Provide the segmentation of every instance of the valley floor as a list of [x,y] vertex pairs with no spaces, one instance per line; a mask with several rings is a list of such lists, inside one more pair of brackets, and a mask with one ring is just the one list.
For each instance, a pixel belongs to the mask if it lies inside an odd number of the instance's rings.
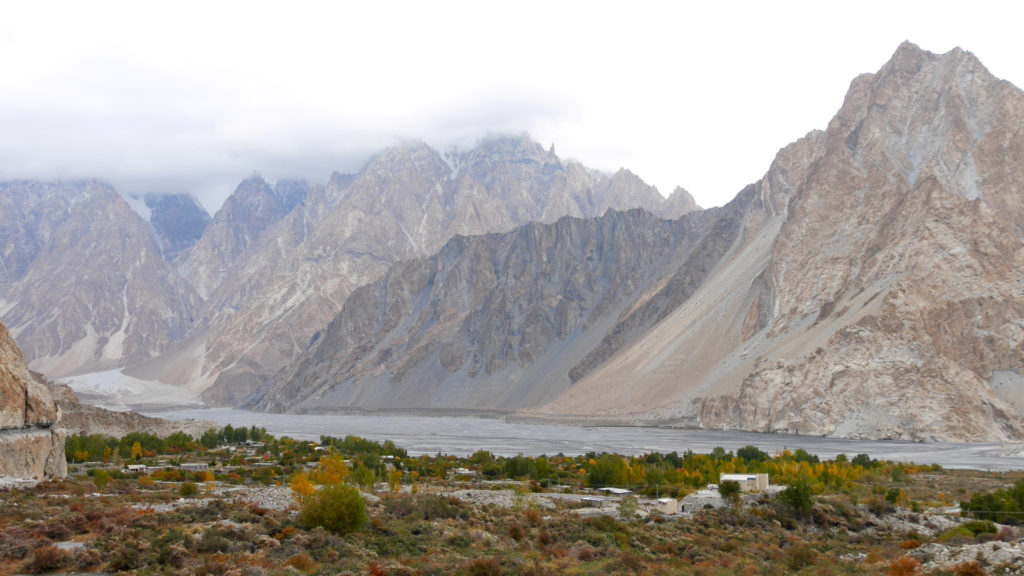
[[[794,514],[767,497],[751,496],[738,509],[700,510],[689,516],[643,513],[623,518],[623,507],[585,508],[577,497],[524,493],[518,483],[495,483],[481,490],[479,485],[424,480],[418,492],[365,494],[370,522],[361,530],[342,536],[304,526],[293,493],[287,487],[256,484],[234,486],[219,482],[200,486],[197,494],[184,497],[177,482],[142,483],[134,479],[115,480],[100,491],[87,477],[7,489],[0,493],[0,574],[87,571],[258,576],[277,573],[350,574],[1024,574],[1024,541],[1014,527],[972,533],[966,520],[941,508],[917,511],[892,505],[874,495],[842,494],[820,497],[807,515]],[[914,502],[926,502],[1006,484],[1011,478],[1002,474],[964,471],[941,471],[908,475],[898,486]],[[887,481],[860,491],[867,494],[889,490]]]

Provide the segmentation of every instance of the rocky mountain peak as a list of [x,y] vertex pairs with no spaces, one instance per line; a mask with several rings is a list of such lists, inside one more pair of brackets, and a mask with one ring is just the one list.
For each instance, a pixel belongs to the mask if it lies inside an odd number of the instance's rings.
[[305,181],[281,180],[275,189],[258,174],[254,174],[239,184],[235,191],[216,213],[202,236],[181,263],[179,270],[204,299],[208,298],[221,283],[229,270],[239,257],[255,244],[264,233],[284,217],[297,205],[304,202],[310,187]]
[[150,211],[150,220],[164,259],[173,260],[176,256],[196,243],[202,235],[211,218],[195,197],[189,194],[146,194],[142,199]]
[[662,213],[664,217],[674,219],[690,212],[701,210],[701,208],[690,193],[678,185],[666,200]]
[[562,165],[560,159],[555,155],[553,150],[546,150],[526,133],[516,136],[491,136],[481,140],[471,149],[459,155],[461,162],[467,171],[478,174],[490,170],[497,163],[525,163],[554,168]]

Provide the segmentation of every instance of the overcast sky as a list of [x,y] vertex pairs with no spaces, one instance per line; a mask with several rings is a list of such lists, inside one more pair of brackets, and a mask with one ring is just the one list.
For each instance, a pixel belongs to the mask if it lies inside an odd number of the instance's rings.
[[469,147],[485,133],[528,133],[560,155],[609,172],[625,166],[667,195],[680,184],[704,206],[721,205],[765,173],[778,148],[829,122],[856,74],[877,71],[905,38],[934,53],[960,46],[975,53],[995,75],[1024,86],[1024,36],[1019,31],[1022,15],[1017,2],[615,2],[341,2],[324,3],[130,2],[6,3],[0,13],[0,179],[99,177],[126,193],[191,191],[212,214],[240,181],[256,170],[269,179],[298,176],[325,183],[332,171],[357,171],[376,150],[407,140],[422,140],[436,148]]

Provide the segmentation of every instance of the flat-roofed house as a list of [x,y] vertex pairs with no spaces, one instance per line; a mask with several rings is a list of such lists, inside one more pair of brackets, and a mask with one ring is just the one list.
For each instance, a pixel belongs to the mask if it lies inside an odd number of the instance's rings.
[[762,473],[757,474],[735,473],[723,473],[720,477],[720,482],[727,481],[733,481],[739,483],[742,492],[764,491],[768,489],[769,483],[768,474]]

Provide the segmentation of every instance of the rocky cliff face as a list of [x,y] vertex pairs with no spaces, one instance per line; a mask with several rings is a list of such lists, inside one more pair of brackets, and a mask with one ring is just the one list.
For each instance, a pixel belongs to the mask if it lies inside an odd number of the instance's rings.
[[236,260],[270,228],[290,212],[293,207],[304,199],[305,187],[292,182],[283,182],[277,189],[273,188],[258,174],[242,182],[217,212],[199,240],[187,255],[179,268],[182,275],[196,290],[202,298],[207,299],[227,277]]
[[[823,133],[815,133],[783,150],[756,190],[761,208],[750,214],[728,256],[693,295],[652,329],[587,375],[577,386],[541,411],[550,414],[584,414],[761,431],[876,438],[995,440],[1022,437],[1021,412],[1024,330],[1024,286],[1021,282],[1024,160],[1024,93],[992,76],[971,54],[958,50],[936,56],[908,43],[876,74],[859,77],[853,83],[842,108]],[[607,400],[629,394],[629,405]]]
[[53,376],[107,368],[152,357],[184,334],[198,311],[199,300],[193,291],[162,258],[147,225],[109,185],[96,181],[44,183],[36,182],[0,182],[0,237],[5,244],[0,260],[0,311],[32,367]]
[[66,476],[67,470],[64,450],[65,432],[57,427],[60,417],[60,413],[47,388],[31,376],[16,344],[7,331],[6,327],[0,324],[0,476],[10,476],[37,479]]
[[257,402],[259,409],[313,411],[347,408],[459,408],[507,410],[545,402],[570,386],[569,369],[605,334],[612,322],[657,282],[665,267],[673,268],[688,259],[714,227],[710,217],[665,221],[640,210],[611,212],[598,219],[563,218],[554,224],[530,224],[508,233],[454,238],[431,258],[395,264],[383,278],[352,293],[341,312],[300,360],[276,376],[272,390]]
[[[444,156],[420,143],[390,148],[371,161],[358,176],[335,175],[326,187],[313,187],[304,202],[270,226],[227,266],[223,281],[208,296],[206,308],[191,347],[182,347],[181,357],[196,368],[188,377],[202,387],[212,383],[202,397],[214,403],[236,403],[264,387],[275,372],[295,359],[309,344],[311,337],[336,315],[353,289],[381,277],[394,262],[434,255],[451,237],[508,230],[531,221],[552,222],[563,216],[597,216],[608,210],[640,206],[658,210],[665,202],[656,190],[625,169],[611,176],[573,163],[563,163],[553,152],[524,137],[488,139],[469,151]],[[215,242],[202,240],[190,260],[199,262],[202,247]],[[202,360],[195,364],[195,351],[202,348]]]
[[143,199],[146,206],[150,211],[150,221],[163,257],[166,261],[173,261],[177,256],[191,247],[200,239],[211,220],[207,213],[193,196],[186,194],[168,194],[160,195],[148,194]]

